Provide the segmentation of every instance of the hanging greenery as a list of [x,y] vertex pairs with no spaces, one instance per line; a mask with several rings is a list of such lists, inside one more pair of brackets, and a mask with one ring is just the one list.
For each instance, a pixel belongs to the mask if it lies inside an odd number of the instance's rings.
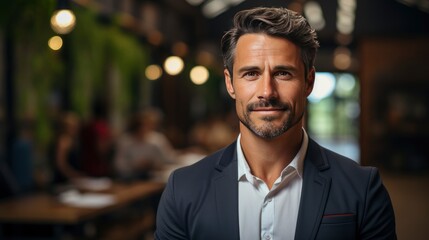
[[13,62],[11,63],[14,68],[14,77],[13,81],[15,85],[14,99],[15,105],[16,119],[31,118],[36,124],[35,134],[37,141],[43,144],[49,141],[51,129],[49,117],[46,104],[48,100],[49,92],[56,79],[60,76],[63,69],[63,64],[53,52],[47,47],[47,41],[52,33],[49,24],[50,15],[55,8],[56,1],[52,0],[42,1],[31,1],[20,0],[16,1],[2,1],[0,9],[0,25],[5,36],[13,41],[14,55]]
[[97,94],[108,93],[108,79],[112,79],[111,72],[116,72],[117,89],[118,93],[110,99],[112,106],[123,112],[127,110],[136,96],[130,95],[132,82],[140,77],[147,61],[146,48],[137,40],[136,36],[125,32],[115,21],[104,25],[97,20],[97,13],[89,9],[78,6],[72,7],[77,19],[76,28],[68,36],[62,36],[69,52],[68,59],[64,59],[63,48],[56,52],[50,49],[47,44],[49,38],[55,35],[50,26],[50,18],[56,6],[56,0],[19,0],[15,1],[1,1],[0,6],[0,31],[12,39],[15,48],[14,55],[14,74],[16,119],[22,119],[31,115],[36,121],[36,142],[44,147],[50,142],[54,131],[52,123],[55,112],[54,108],[60,105],[57,95],[67,78],[70,82],[67,90],[70,95],[71,110],[83,117],[89,116],[92,98]]
[[[108,94],[109,79],[116,78],[119,83],[119,91],[112,102],[112,106],[126,111],[133,100],[130,94],[132,85],[132,81],[136,80],[135,76],[140,76],[147,61],[147,57],[146,48],[133,36],[127,33],[114,23],[108,25],[97,22],[97,14],[87,9],[81,9],[75,12],[78,20],[76,28],[72,34],[73,62],[74,69],[73,74],[73,101],[75,108],[85,116],[88,116],[90,109],[90,102],[95,94]],[[117,76],[109,76],[118,72]]]

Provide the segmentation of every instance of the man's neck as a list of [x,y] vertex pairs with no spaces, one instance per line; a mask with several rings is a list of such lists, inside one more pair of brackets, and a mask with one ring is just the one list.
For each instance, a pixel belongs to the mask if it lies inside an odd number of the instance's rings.
[[303,134],[301,126],[298,124],[285,133],[278,137],[273,139],[265,139],[255,135],[245,127],[241,125],[241,139],[240,143],[245,157],[253,175],[263,180],[267,185],[271,189],[275,181],[280,175],[282,171],[293,159],[299,150],[302,144]]

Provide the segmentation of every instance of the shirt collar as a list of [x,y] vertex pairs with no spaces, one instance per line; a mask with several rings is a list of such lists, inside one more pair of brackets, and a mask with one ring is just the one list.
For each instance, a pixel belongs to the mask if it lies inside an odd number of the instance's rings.
[[[283,176],[290,172],[288,169],[292,168],[297,170],[298,174],[302,179],[303,173],[304,161],[306,154],[308,146],[308,135],[303,127],[303,140],[300,149],[293,159],[290,164],[283,169],[281,176],[283,179]],[[241,134],[239,134],[237,139],[236,146],[237,150],[238,172],[238,180],[241,180],[247,176],[251,176],[250,168],[246,160],[242,150],[240,141],[241,137]],[[253,182],[253,178],[247,177],[247,180]]]
[[250,168],[246,160],[245,159],[241,146],[240,142],[241,138],[241,134],[239,134],[236,143],[237,154],[238,170],[238,179],[239,181],[247,176],[249,176],[250,172]]

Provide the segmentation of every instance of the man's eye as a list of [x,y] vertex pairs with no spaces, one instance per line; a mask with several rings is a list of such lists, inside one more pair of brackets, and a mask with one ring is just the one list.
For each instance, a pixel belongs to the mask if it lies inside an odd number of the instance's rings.
[[259,75],[259,73],[255,71],[251,72],[246,72],[243,76],[244,78],[249,79],[254,79],[258,77]]
[[292,76],[289,72],[283,71],[279,71],[281,72],[277,72],[275,75],[275,77],[283,80],[287,80],[292,78]]
[[259,74],[256,72],[248,72],[243,75],[247,76],[256,76]]

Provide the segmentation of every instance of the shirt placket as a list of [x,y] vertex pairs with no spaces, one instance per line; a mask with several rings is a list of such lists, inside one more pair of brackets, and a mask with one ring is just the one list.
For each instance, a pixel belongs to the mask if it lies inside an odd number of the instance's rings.
[[274,208],[274,199],[269,195],[267,195],[264,200],[261,213],[261,239],[266,240],[270,240],[273,238],[274,220],[275,215]]

